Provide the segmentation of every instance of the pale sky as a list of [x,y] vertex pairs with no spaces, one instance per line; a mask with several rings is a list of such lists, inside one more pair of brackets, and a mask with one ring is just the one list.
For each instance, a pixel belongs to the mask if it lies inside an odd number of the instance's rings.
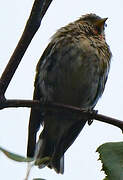
[[[51,37],[56,31],[59,28],[74,20],[84,14],[89,13],[95,13],[100,16],[110,18],[107,20],[106,37],[107,41],[111,48],[113,55],[110,73],[104,94],[98,103],[95,109],[99,109],[99,113],[122,120],[123,118],[123,102],[122,98],[123,86],[123,59],[122,61],[123,53],[123,34],[122,36],[123,28],[123,1],[121,0],[114,1],[110,0],[105,0],[101,1],[97,0],[90,1],[90,0],[83,1],[79,0],[74,1],[70,0],[54,0],[44,18],[40,28],[29,47],[6,93],[6,97],[12,99],[31,99],[33,92],[33,85],[35,73],[35,67],[40,57],[48,43]],[[48,180],[74,180],[78,179],[91,180],[101,180],[105,177],[102,171],[101,173],[101,163],[97,160],[99,155],[95,152],[97,147],[106,142],[122,141],[122,134],[120,129],[100,122],[95,121],[90,127],[87,124],[74,143],[65,154],[65,171],[64,175],[58,175],[52,170],[45,168],[41,170],[35,167],[32,171],[30,176],[30,180],[37,177],[41,177]],[[0,15],[1,19],[0,24],[0,72],[1,74],[8,61],[23,31],[27,19],[34,1],[30,0],[20,0],[22,1],[15,0],[9,1],[5,0],[1,2],[0,11]],[[24,156],[26,155],[27,137],[27,131],[29,116],[29,109],[24,108],[5,109],[0,111],[0,119],[1,124],[0,129],[0,146]],[[17,163],[8,159],[0,152],[0,179],[8,180],[23,180],[26,172],[26,163]]]

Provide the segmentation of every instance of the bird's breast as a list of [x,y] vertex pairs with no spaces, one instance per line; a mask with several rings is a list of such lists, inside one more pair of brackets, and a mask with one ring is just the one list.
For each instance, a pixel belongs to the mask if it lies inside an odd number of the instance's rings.
[[[44,97],[50,101],[77,106],[87,109],[89,109],[93,107],[96,103],[98,99],[101,95],[104,89],[104,87],[100,84],[104,84],[105,78],[102,78],[101,83],[100,81],[101,77],[99,77],[104,75],[100,72],[106,73],[102,71],[103,65],[102,67],[103,59],[107,57],[104,57],[100,56],[100,52],[98,48],[98,47],[92,45],[90,41],[91,40],[80,38],[80,40],[72,39],[72,41],[69,39],[67,42],[66,40],[59,43],[58,42],[56,46],[52,51],[52,55],[51,53],[47,60],[46,58],[46,62],[41,69],[41,70],[39,78],[39,82],[41,91]],[[102,90],[99,86],[103,87]]]

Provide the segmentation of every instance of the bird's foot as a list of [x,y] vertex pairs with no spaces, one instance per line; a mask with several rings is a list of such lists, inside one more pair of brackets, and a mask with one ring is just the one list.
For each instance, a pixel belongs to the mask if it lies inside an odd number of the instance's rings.
[[[91,113],[89,114],[93,116],[97,114],[98,112],[98,110],[88,110],[89,113]],[[93,119],[89,119],[88,122],[89,127],[93,122]]]

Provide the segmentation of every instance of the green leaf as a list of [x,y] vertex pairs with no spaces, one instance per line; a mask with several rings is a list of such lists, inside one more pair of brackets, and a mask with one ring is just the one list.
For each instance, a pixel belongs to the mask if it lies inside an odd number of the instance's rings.
[[100,146],[97,150],[97,151],[100,155],[99,158],[103,164],[102,169],[103,170],[104,170],[107,176],[105,179],[106,180],[123,180],[123,142],[115,142],[111,143],[106,143]]
[[8,158],[18,162],[29,162],[33,161],[33,158],[26,158],[17,154],[10,152],[1,147],[0,146],[0,151],[2,151]]

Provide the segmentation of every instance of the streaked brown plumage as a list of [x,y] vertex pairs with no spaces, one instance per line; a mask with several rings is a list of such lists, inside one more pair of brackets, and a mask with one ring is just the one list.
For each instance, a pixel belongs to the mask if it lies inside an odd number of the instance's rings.
[[[109,47],[106,42],[104,32],[105,22],[107,18],[102,19],[98,16],[94,14],[87,14],[76,21],[58,30],[53,36],[51,41],[41,57],[37,66],[37,70],[35,84],[34,94],[33,98],[39,100],[46,100],[52,102],[56,102],[76,106],[81,108],[85,110],[92,110],[95,106],[98,100],[101,96],[104,90],[108,75],[110,66],[111,54]],[[65,111],[60,110],[60,111],[55,110],[45,109],[45,111],[41,109],[32,109],[31,112],[29,126],[29,130],[28,145],[27,156],[33,157],[36,149],[36,158],[50,157],[44,164],[39,166],[42,167],[45,165],[56,170],[57,173],[64,173],[64,155],[65,151],[69,148],[76,138],[84,126],[87,120],[82,120],[76,113]],[[37,151],[36,148],[36,134],[41,124],[43,124],[43,130],[39,138]]]

